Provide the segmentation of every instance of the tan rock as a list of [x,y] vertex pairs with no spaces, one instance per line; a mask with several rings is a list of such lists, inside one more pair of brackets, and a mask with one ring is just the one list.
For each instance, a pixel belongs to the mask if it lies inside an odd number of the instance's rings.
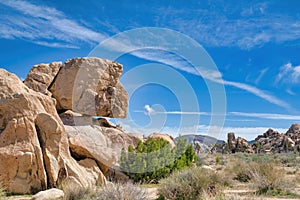
[[152,139],[160,138],[165,140],[169,142],[171,147],[171,148],[175,147],[175,145],[173,137],[167,134],[161,133],[154,133],[150,135],[149,134],[148,138],[154,138]]
[[90,176],[90,178],[89,179],[94,181],[93,184],[94,185],[106,185],[107,183],[105,176],[103,174],[99,168],[95,160],[90,159],[86,158],[88,159],[80,160],[78,163],[85,168],[87,172],[86,176]]
[[73,156],[79,159],[84,158],[91,158],[95,160],[103,173],[106,174],[111,166],[112,167],[118,163],[120,155],[122,148],[126,148],[130,145],[136,145],[139,139],[134,136],[125,133],[115,128],[102,127],[95,125],[76,126],[72,126],[64,125],[69,138],[69,143],[71,152]]
[[55,188],[53,188],[51,189],[39,192],[36,194],[32,196],[31,200],[63,200],[64,198],[64,192],[62,190]]
[[252,148],[249,144],[247,140],[241,137],[239,137],[235,138],[235,134],[231,132],[232,133],[228,133],[227,140],[227,148],[230,153],[243,152],[248,153],[252,153],[254,152]]
[[0,68],[0,120],[1,124],[0,135],[0,168],[1,180],[9,193],[36,193],[37,191],[44,190],[49,187],[56,187],[68,178],[74,179],[79,183],[81,187],[91,187],[95,182],[94,177],[86,176],[91,170],[77,163],[70,155],[68,140],[63,124],[56,111],[55,106],[55,100],[50,97],[34,91],[25,86],[14,74],[11,74]]
[[59,62],[53,62],[49,64],[41,64],[33,66],[29,73],[24,81],[24,84],[33,90],[44,94],[50,96],[51,96],[51,94],[48,90],[48,88],[51,84],[58,73],[63,63]]
[[115,62],[98,58],[74,58],[66,61],[57,76],[53,84],[50,89],[54,98],[58,101],[57,107],[60,111],[61,109],[68,110],[72,110],[78,113],[84,114],[92,116],[97,116],[125,118],[127,113],[128,102],[128,94],[118,80],[121,75],[123,69],[121,65]]

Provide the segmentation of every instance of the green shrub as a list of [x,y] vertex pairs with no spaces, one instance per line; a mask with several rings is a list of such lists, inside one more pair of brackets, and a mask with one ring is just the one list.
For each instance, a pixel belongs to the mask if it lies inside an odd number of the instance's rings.
[[216,164],[220,164],[220,156],[218,154],[216,157]]
[[130,183],[120,184],[121,183],[118,183],[114,184],[110,184],[102,188],[97,192],[96,197],[90,199],[95,200],[149,200],[148,195],[145,189],[138,186]]
[[186,140],[182,138],[178,140],[175,147],[171,149],[169,142],[159,138],[156,139],[150,138],[143,142],[139,141],[136,147],[129,146],[127,152],[123,149],[121,153],[120,164],[121,170],[132,179],[136,182],[150,183],[156,183],[162,178],[164,178],[170,174],[171,172],[192,166],[195,159],[195,152],[192,145],[188,145]]
[[181,199],[183,200],[196,199],[200,199],[209,196],[216,196],[220,194],[222,190],[224,184],[221,177],[218,174],[211,170],[198,167],[194,167],[196,168],[191,168],[181,171],[173,173],[170,177],[164,179],[160,182],[160,186],[158,190],[158,195],[159,193],[161,199],[166,198],[164,199],[177,200]]

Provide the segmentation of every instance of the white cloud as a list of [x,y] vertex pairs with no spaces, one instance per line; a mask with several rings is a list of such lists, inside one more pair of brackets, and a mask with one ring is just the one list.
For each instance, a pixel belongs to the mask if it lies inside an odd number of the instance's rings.
[[259,76],[256,78],[255,83],[257,85],[266,73],[266,72],[270,69],[266,68],[262,70],[261,69]]
[[210,7],[214,9],[208,9],[199,5],[199,7],[189,10],[190,15],[195,17],[187,16],[184,8],[161,8],[156,12],[164,14],[161,18],[161,23],[158,19],[157,26],[162,26],[172,28],[186,34],[190,35],[203,45],[213,47],[238,47],[244,49],[249,49],[260,46],[271,42],[279,44],[283,42],[287,42],[300,39],[300,32],[299,19],[296,13],[287,14],[282,12],[281,9],[275,8],[276,4],[272,1],[255,3],[242,1],[233,3],[214,1],[212,1],[208,4],[214,4],[206,7]]
[[277,76],[275,82],[275,83],[279,83],[280,82],[285,83],[296,84],[300,82],[300,65],[296,66],[293,66],[290,62],[280,67],[280,71]]
[[155,113],[154,109],[152,109],[150,105],[145,105],[144,107],[146,111],[145,115],[146,113],[146,115],[150,115]]
[[[239,136],[244,138],[248,140],[248,141],[253,140],[259,135],[263,134],[264,133],[270,128],[271,128],[281,133],[285,133],[288,129],[289,128],[282,128],[262,127],[264,126],[256,127],[234,127],[230,126],[220,127],[206,125],[202,125],[185,127],[170,127],[166,126],[158,129],[152,128],[152,129],[140,127],[139,128],[131,126],[129,126],[120,122],[120,123],[124,129],[128,132],[133,133],[142,133],[146,136],[152,133],[157,132],[165,133],[170,135],[174,137],[181,135],[193,134],[200,135],[207,135],[219,139],[227,141],[227,134],[230,132],[234,132],[237,138],[237,136]],[[218,134],[209,131],[210,129],[212,130],[216,130],[217,131],[219,130],[222,131]]]
[[219,71],[201,68],[200,71],[194,67],[186,61],[178,56],[166,52],[162,53],[162,51],[156,52],[153,48],[152,50],[142,51],[135,51],[131,53],[138,57],[152,61],[160,62],[164,64],[169,65],[177,69],[196,75],[217,83],[222,84],[229,86],[235,87],[253,94],[271,103],[279,106],[285,108],[289,109],[290,105],[284,101],[269,93],[253,86],[244,83],[229,81],[222,79],[222,75]]
[[248,117],[259,118],[265,119],[280,120],[300,120],[300,115],[289,115],[273,113],[252,113],[236,112],[230,112],[230,114],[238,116]]
[[149,105],[145,105],[144,107],[145,111],[137,110],[133,111],[139,113],[145,113],[145,115],[158,114],[162,114],[179,115],[203,115],[210,116],[211,114],[207,112],[198,112],[182,111],[166,111],[160,112],[162,111],[157,111],[152,107]]
[[14,15],[7,15],[4,13],[0,13],[0,37],[10,39],[18,38],[28,40],[41,45],[62,48],[76,48],[78,47],[73,43],[78,44],[80,41],[92,44],[97,43],[105,39],[105,36],[87,28],[75,21],[69,19],[61,12],[51,7],[33,4],[27,1],[15,0],[2,0],[0,3],[15,11]]

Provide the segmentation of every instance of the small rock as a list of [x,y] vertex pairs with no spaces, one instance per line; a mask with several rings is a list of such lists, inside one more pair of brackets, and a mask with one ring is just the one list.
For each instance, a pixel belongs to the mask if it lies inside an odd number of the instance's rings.
[[64,198],[64,192],[62,190],[54,188],[51,189],[39,192],[33,196],[32,196],[31,200],[63,200]]

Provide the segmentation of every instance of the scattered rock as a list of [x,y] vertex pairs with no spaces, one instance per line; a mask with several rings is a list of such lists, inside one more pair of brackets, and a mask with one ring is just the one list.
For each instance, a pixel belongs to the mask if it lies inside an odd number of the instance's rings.
[[39,192],[36,194],[32,196],[31,200],[63,200],[64,198],[64,192],[61,190],[59,189],[53,188],[51,189]]

